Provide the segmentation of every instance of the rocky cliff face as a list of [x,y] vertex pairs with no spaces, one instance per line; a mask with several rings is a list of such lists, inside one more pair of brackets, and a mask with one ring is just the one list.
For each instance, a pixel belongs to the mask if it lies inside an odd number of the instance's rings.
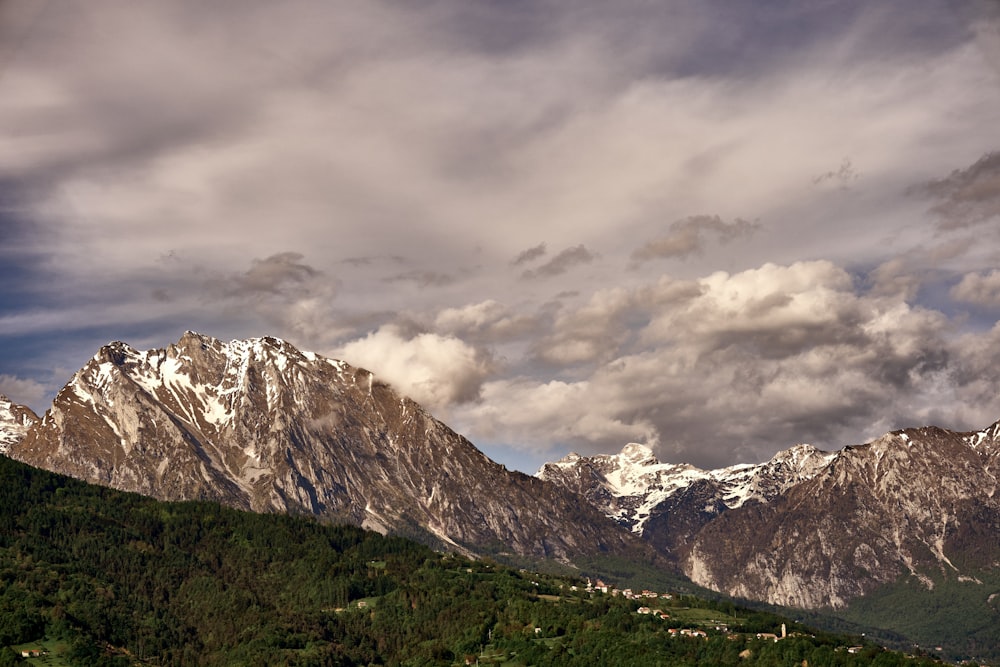
[[735,595],[798,607],[845,606],[850,600],[908,573],[933,587],[929,574],[939,572],[974,582],[979,569],[1000,567],[1000,500],[997,496],[998,425],[977,433],[957,433],[937,428],[912,429],[891,433],[871,443],[842,450],[820,474],[793,487],[770,502],[726,513],[700,530],[681,559],[686,573],[696,582]]
[[676,563],[696,583],[740,597],[805,608],[845,606],[849,601],[907,573],[932,586],[929,574],[940,571],[971,582],[982,568],[1000,568],[1000,498],[997,494],[1000,424],[977,433],[958,433],[936,428],[912,429],[891,433],[873,442],[828,454],[803,444],[780,453],[768,462],[709,471],[658,462],[646,448],[629,444],[621,454],[588,458],[573,456],[543,467],[539,476],[575,490],[606,514],[632,529]]
[[10,447],[22,439],[30,427],[38,421],[37,415],[27,407],[12,402],[6,397],[0,394],[0,454],[6,453]]
[[119,342],[103,347],[58,394],[51,408],[10,450],[10,455],[29,464],[89,481],[168,500],[206,499],[249,510],[306,513],[412,537],[463,551],[499,551],[570,561],[575,555],[630,551],[636,542],[563,488],[506,469],[366,370],[299,350],[279,339],[265,338],[226,343],[188,331],[175,345],[142,352]]

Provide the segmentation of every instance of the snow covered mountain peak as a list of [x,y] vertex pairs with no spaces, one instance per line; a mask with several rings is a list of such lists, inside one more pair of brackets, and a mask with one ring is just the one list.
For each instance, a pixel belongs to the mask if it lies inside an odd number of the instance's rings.
[[965,440],[968,445],[977,451],[988,452],[996,452],[1000,451],[1000,422],[997,422],[983,430],[966,435]]
[[12,402],[5,396],[0,393],[0,454],[6,453],[10,447],[20,441],[32,424],[38,421],[38,417],[29,408]]
[[555,463],[545,464],[537,473],[538,477],[564,485],[587,497],[608,516],[642,535],[648,521],[665,502],[674,497],[696,489],[705,513],[713,516],[722,510],[737,508],[750,501],[766,502],[791,486],[812,477],[828,465],[836,456],[805,443],[777,453],[771,460],[758,464],[740,464],[713,470],[703,470],[689,464],[661,463],[649,446],[630,442],[617,454],[604,454],[588,457],[572,454]]

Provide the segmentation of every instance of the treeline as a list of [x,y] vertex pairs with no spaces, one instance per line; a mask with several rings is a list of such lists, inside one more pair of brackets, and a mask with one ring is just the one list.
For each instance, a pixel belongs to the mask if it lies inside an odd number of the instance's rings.
[[[322,525],[310,518],[245,513],[202,502],[166,503],[90,485],[25,466],[0,456],[0,648],[55,637],[67,648],[58,658],[71,665],[458,665],[479,659],[481,664],[560,665],[795,665],[930,664],[871,647],[855,654],[839,649],[858,640],[836,636],[803,634],[777,642],[759,641],[753,632],[776,632],[784,620],[768,613],[738,610],[739,624],[701,637],[671,637],[670,621],[636,613],[639,602],[571,590],[579,582],[436,553],[412,541],[378,535],[355,527]],[[663,609],[698,606],[732,614],[732,604],[687,598],[657,602]],[[8,648],[0,649],[0,666],[21,660]]]

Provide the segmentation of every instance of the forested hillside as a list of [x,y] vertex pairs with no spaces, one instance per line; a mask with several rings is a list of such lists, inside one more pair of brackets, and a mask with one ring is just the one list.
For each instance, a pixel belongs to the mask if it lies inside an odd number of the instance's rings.
[[[323,525],[310,518],[245,513],[202,502],[163,503],[43,472],[0,456],[0,665],[20,661],[19,651],[36,647],[51,654],[26,661],[76,665],[459,665],[469,663],[509,665],[799,665],[930,664],[931,659],[912,659],[871,646],[848,651],[859,639],[816,633],[777,616],[686,596],[640,600],[585,591],[579,580],[533,574],[482,561],[441,554],[402,538],[388,538],[353,527]],[[779,634],[783,622],[789,631],[786,639],[758,638],[757,633]]]

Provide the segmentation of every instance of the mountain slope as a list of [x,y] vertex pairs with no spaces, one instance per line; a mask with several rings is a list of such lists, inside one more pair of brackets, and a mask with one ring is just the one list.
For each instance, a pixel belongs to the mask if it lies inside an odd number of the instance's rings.
[[934,427],[894,432],[865,445],[845,448],[817,475],[793,487],[768,503],[740,508],[724,514],[701,529],[682,558],[685,571],[697,583],[735,595],[800,607],[844,607],[850,600],[909,574],[929,588],[937,574],[975,581],[979,571],[1000,567],[1000,501],[997,478],[1000,424],[977,433],[958,433]]
[[204,499],[254,511],[303,513],[409,536],[463,551],[510,551],[522,555],[570,561],[575,555],[642,550],[630,537],[563,489],[495,464],[463,438],[365,370],[299,350],[279,339],[263,338],[226,343],[188,331],[174,346],[141,352],[118,341],[102,348],[59,393],[50,409],[9,452],[11,456],[29,464],[89,481],[166,500]]

